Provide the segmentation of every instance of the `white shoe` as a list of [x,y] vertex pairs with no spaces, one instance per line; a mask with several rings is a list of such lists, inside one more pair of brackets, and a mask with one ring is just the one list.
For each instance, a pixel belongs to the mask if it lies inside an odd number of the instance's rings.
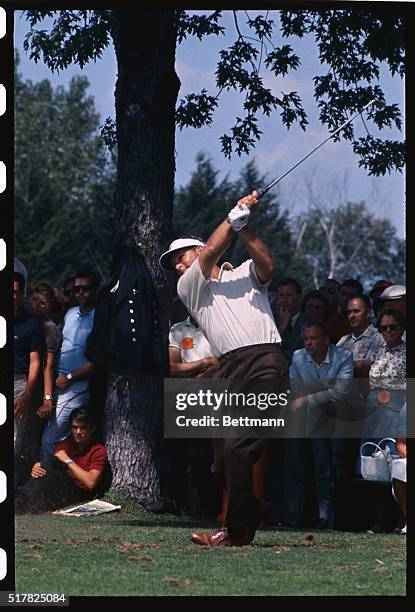
[[401,529],[400,533],[403,535],[406,535],[407,533],[407,526],[405,523],[405,526]]

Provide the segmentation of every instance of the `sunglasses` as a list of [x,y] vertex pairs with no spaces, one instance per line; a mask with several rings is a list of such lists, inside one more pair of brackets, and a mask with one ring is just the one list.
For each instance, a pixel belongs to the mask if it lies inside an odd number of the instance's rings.
[[399,329],[399,325],[397,324],[389,324],[391,325],[387,325],[379,326],[379,331],[382,333],[388,331],[396,331]]
[[88,292],[95,288],[94,287],[93,285],[77,285],[79,286],[74,286],[74,289],[73,289],[75,293],[78,293],[82,291],[84,292]]

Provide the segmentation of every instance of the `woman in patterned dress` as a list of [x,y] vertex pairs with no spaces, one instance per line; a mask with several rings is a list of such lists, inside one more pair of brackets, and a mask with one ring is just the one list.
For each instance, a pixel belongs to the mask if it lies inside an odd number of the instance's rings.
[[400,312],[386,308],[379,314],[377,326],[385,341],[385,345],[380,349],[375,360],[372,364],[369,373],[370,392],[367,401],[367,412],[364,427],[364,435],[373,438],[396,437],[402,408],[406,400],[406,343],[401,339],[405,328],[405,319]]

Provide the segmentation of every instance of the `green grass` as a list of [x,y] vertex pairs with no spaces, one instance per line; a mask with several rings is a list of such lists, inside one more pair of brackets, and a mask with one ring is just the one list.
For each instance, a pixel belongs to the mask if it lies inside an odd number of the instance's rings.
[[68,595],[122,595],[131,596],[154,595],[363,595],[405,595],[406,551],[406,537],[393,535],[374,535],[340,532],[292,531],[267,528],[258,531],[251,547],[208,549],[194,545],[189,540],[189,532],[195,529],[209,530],[213,525],[205,522],[169,515],[150,515],[130,502],[113,498],[108,501],[119,502],[124,507],[121,511],[95,517],[64,517],[47,514],[34,516],[22,515],[16,517],[16,591],[36,593],[59,592]]

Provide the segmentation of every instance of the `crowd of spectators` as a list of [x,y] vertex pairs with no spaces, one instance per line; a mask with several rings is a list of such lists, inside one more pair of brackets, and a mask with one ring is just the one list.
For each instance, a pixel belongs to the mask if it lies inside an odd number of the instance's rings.
[[[269,294],[272,312],[282,340],[281,350],[290,367],[293,413],[307,406],[307,429],[312,432],[320,415],[337,405],[347,395],[362,414],[360,438],[332,436],[272,440],[265,463],[266,483],[264,495],[273,505],[270,523],[295,527],[304,526],[310,495],[315,501],[311,514],[315,528],[329,528],[332,509],[334,480],[360,477],[360,445],[367,441],[378,443],[382,437],[395,437],[397,441],[390,450],[398,459],[393,471],[393,491],[401,511],[401,524],[395,526],[400,533],[406,530],[406,444],[401,424],[406,398],[405,288],[388,280],[377,280],[367,296],[358,279],[347,279],[341,282],[329,277],[320,288],[305,293],[298,279],[280,278]],[[33,512],[43,511],[102,494],[109,486],[109,467],[105,449],[99,438],[99,413],[91,409],[90,390],[95,368],[85,355],[87,341],[92,330],[100,281],[94,272],[84,269],[65,282],[62,291],[40,282],[27,294],[27,272],[17,260],[14,276],[14,316],[15,334],[14,383],[16,502],[17,509]],[[210,440],[166,440],[161,501],[148,507],[151,512],[173,511],[218,513],[227,494],[214,486],[210,471],[212,453]],[[201,330],[176,297],[170,312],[169,355],[170,377],[214,377],[218,362]],[[372,531],[385,530],[378,520]],[[311,464],[312,490],[307,479]],[[356,383],[351,396],[349,383]],[[307,381],[306,391],[301,385]]]

